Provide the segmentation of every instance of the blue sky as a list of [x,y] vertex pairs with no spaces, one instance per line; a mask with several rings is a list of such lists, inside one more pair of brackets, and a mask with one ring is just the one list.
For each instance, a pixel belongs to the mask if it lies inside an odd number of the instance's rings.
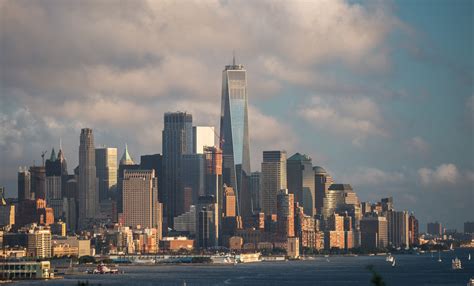
[[474,178],[473,1],[295,1],[287,2],[265,1],[215,1],[174,3],[166,1],[123,1],[115,5],[107,1],[59,2],[0,1],[0,84],[0,184],[5,185],[10,196],[16,195],[16,172],[18,167],[40,162],[41,151],[57,147],[61,136],[70,170],[76,165],[80,127],[94,128],[97,145],[117,146],[121,151],[127,142],[132,156],[161,152],[161,136],[163,112],[179,110],[192,112],[195,123],[218,126],[222,67],[231,61],[232,50],[236,50],[237,60],[248,69],[252,170],[259,170],[263,150],[284,149],[289,153],[300,152],[311,156],[315,165],[326,167],[339,183],[351,183],[361,199],[374,201],[386,196],[394,196],[396,208],[414,211],[424,227],[427,221],[437,220],[460,230],[464,221],[473,220]]

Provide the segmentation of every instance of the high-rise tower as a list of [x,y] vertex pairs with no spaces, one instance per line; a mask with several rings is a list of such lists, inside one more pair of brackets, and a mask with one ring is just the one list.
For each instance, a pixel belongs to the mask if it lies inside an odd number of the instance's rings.
[[181,169],[182,155],[188,154],[192,153],[193,147],[192,115],[185,112],[175,112],[171,113],[165,113],[164,118],[164,129],[162,135],[162,140],[164,183],[164,208],[169,228],[173,226],[173,218],[179,214],[177,204],[183,201],[184,197],[181,176]]
[[224,70],[222,76],[222,91],[221,108],[220,131],[220,147],[223,153],[223,183],[234,188],[237,200],[237,213],[245,219],[251,217],[252,213],[251,202],[251,195],[249,191],[249,176],[251,175],[250,164],[248,116],[248,105],[247,84],[246,71],[242,65],[236,65],[234,56],[233,65],[227,65]]
[[87,221],[96,217],[96,213],[99,208],[99,196],[97,188],[95,158],[95,152],[94,139],[92,129],[86,128],[81,130],[79,152],[78,187],[79,221],[82,228]]

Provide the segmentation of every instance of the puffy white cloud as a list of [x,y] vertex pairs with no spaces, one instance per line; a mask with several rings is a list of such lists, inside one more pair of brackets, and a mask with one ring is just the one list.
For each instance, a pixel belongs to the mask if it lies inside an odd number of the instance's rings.
[[328,132],[345,136],[350,137],[355,145],[361,145],[368,135],[379,136],[387,136],[388,132],[384,127],[384,120],[377,104],[371,99],[367,97],[358,98],[352,97],[326,97],[314,96],[309,104],[301,107],[300,116],[313,125]]
[[428,153],[430,150],[430,146],[423,138],[419,136],[416,136],[407,141],[407,145],[413,150],[411,151],[418,152],[424,154]]
[[449,184],[455,184],[460,177],[460,174],[457,167],[451,163],[446,164],[442,164],[435,169],[425,168],[421,168],[418,170],[418,174],[420,181],[423,185]]
[[388,172],[377,168],[371,167],[360,167],[353,169],[351,169],[351,173],[344,176],[342,176],[343,181],[353,184],[356,186],[380,186],[384,184],[394,184],[399,185],[406,182],[406,176],[403,172],[399,171],[394,171]]

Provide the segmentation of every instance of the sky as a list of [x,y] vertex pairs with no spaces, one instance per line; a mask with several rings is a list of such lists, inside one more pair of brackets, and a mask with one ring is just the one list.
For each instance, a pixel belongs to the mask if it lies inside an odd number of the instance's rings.
[[413,211],[420,221],[421,231],[429,221],[440,221],[448,228],[462,229],[463,221],[474,220],[474,112],[473,2],[468,0],[366,1],[325,0],[311,1],[140,1],[67,1],[53,0],[31,1],[0,1],[0,185],[6,186],[8,197],[15,197],[17,192],[16,180],[18,167],[41,163],[41,151],[58,149],[60,137],[70,172],[77,165],[80,128],[93,128],[96,146],[118,147],[121,155],[126,143],[133,158],[138,161],[141,154],[161,153],[161,135],[164,111],[186,111],[193,114],[193,124],[219,126],[222,69],[232,61],[232,50],[236,55],[236,61],[247,68],[252,171],[259,170],[263,150],[286,150],[289,156],[297,152],[308,154],[316,165],[324,167],[339,183],[351,183],[361,200],[376,202],[382,197],[393,196],[396,209]]

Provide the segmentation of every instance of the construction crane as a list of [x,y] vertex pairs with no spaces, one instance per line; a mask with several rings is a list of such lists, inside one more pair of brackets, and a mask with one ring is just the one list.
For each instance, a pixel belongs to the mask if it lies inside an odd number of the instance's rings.
[[45,164],[45,162],[44,158],[46,154],[48,151],[43,151],[41,155],[42,159],[42,166],[46,165]]
[[215,137],[217,138],[219,143],[218,147],[221,148],[222,148],[222,144],[226,141],[218,135],[214,127],[212,126],[208,126],[214,133]]

